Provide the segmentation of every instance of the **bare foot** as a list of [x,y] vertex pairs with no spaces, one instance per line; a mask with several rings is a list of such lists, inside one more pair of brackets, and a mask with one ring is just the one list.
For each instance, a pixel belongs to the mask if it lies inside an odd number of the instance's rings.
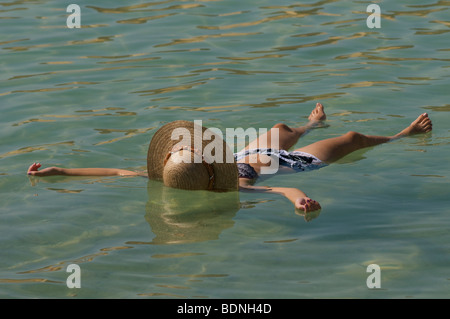
[[406,128],[396,135],[395,134],[396,139],[398,137],[408,136],[418,134],[426,133],[431,131],[432,129],[432,123],[430,118],[429,118],[427,113],[423,113],[414,121]]
[[320,103],[316,103],[316,107],[311,111],[311,113],[308,118],[309,122],[305,125],[297,128],[293,128],[294,132],[295,131],[301,136],[307,133],[309,130],[317,128],[327,127],[328,126],[323,123],[326,118],[323,105]]
[[324,121],[326,118],[326,114],[325,114],[323,105],[320,103],[316,103],[316,106],[312,111],[309,117],[308,118],[310,122],[317,122]]

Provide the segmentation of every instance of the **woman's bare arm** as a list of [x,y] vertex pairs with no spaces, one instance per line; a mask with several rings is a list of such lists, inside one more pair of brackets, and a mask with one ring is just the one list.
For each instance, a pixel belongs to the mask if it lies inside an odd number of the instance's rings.
[[320,210],[321,208],[320,204],[316,201],[308,197],[304,192],[300,190],[295,188],[275,187],[259,186],[255,186],[251,185],[251,180],[244,178],[240,178],[239,181],[240,190],[245,191],[258,192],[273,193],[280,194],[284,196],[288,199],[294,204],[295,208],[301,210],[305,212],[310,212]]
[[27,175],[38,176],[52,176],[56,175],[75,176],[137,176],[141,174],[133,171],[111,168],[68,168],[50,167],[40,170],[37,170],[41,167],[41,163],[34,163],[28,168]]

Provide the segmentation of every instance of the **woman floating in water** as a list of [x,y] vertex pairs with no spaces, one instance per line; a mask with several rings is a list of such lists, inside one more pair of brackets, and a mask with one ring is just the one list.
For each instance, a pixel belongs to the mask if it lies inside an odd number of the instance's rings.
[[[289,152],[288,150],[295,145],[299,138],[309,130],[320,125],[327,118],[322,104],[317,103],[308,118],[309,122],[304,127],[292,128],[284,124],[277,124],[253,141],[241,151],[235,154],[233,161],[216,162],[206,159],[204,152],[209,142],[203,140],[195,141],[195,134],[191,134],[192,139],[183,144],[180,140],[172,140],[174,130],[186,130],[191,133],[198,129],[193,122],[185,121],[177,121],[166,124],[157,131],[153,137],[149,147],[147,161],[147,173],[149,178],[163,181],[166,186],[192,190],[238,190],[281,194],[290,200],[296,208],[306,213],[319,210],[322,206],[316,201],[311,199],[302,191],[296,188],[254,186],[255,181],[261,177],[263,170],[267,168],[274,158],[278,161],[279,171],[289,171],[296,172],[315,169],[328,165],[357,150],[374,146],[407,136],[428,132],[432,131],[432,122],[426,113],[422,114],[406,128],[392,136],[373,136],[351,131],[341,136],[322,140]],[[133,171],[119,169],[101,168],[67,168],[51,167],[40,170],[41,164],[33,163],[28,170],[28,175],[39,176],[64,175],[71,176],[136,176],[143,175]],[[223,140],[223,155],[230,149]],[[192,145],[201,145],[202,150],[193,148]],[[277,137],[274,144],[272,137],[275,133]],[[203,133],[209,129],[201,127]]]

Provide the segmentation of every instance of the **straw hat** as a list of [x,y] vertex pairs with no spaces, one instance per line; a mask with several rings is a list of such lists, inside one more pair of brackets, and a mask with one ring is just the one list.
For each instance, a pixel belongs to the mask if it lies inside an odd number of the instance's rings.
[[228,146],[221,136],[206,128],[190,121],[178,120],[162,126],[154,135],[149,146],[147,158],[147,168],[149,179],[162,180],[167,187],[195,190],[238,190],[238,173],[233,154]]

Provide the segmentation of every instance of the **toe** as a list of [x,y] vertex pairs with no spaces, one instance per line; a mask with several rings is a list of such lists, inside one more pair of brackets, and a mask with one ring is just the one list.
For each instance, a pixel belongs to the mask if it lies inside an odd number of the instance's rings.
[[424,126],[423,124],[423,128],[425,132],[428,132],[432,130],[432,125],[428,124],[425,124]]
[[422,122],[426,115],[426,113],[419,115],[418,118],[411,123],[413,125],[422,123]]
[[422,123],[429,121],[430,121],[429,117],[428,117],[427,113],[425,113],[419,116],[420,120],[418,120]]

